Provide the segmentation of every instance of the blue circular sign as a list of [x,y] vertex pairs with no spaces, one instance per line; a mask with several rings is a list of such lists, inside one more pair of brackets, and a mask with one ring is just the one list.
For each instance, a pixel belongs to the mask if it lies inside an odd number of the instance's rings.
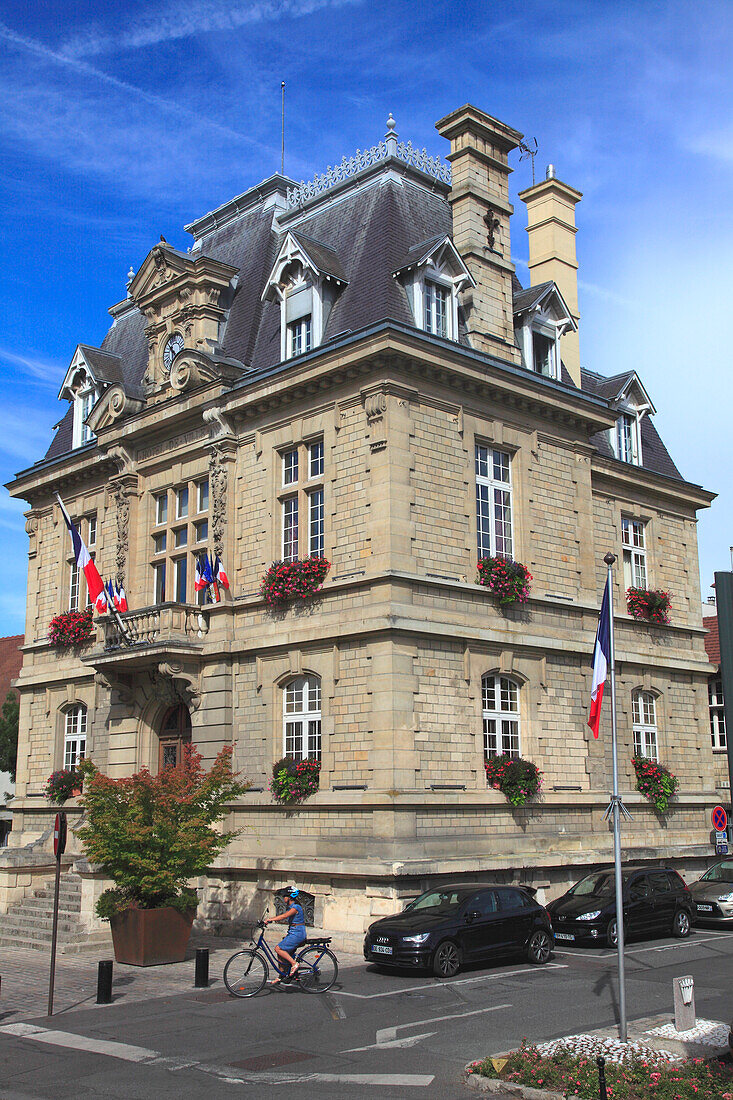
[[713,827],[715,830],[720,832],[725,831],[727,824],[727,815],[725,809],[721,806],[716,806],[712,811],[711,818]]

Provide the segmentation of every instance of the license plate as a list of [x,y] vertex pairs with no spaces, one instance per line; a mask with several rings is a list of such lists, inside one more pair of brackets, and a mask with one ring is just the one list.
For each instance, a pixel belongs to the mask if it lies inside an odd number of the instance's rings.
[[573,934],[562,932],[555,932],[554,936],[556,940],[571,941],[571,942],[575,940],[575,935]]
[[381,954],[390,955],[394,952],[391,946],[376,945],[372,945],[372,952]]
[[706,912],[713,912],[713,905],[697,904],[697,911]]

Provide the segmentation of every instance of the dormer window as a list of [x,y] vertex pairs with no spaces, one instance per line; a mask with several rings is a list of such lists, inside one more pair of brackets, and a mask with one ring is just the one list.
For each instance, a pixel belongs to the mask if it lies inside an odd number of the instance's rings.
[[85,369],[80,369],[75,375],[71,383],[71,390],[73,397],[74,418],[73,422],[72,445],[75,448],[83,446],[94,439],[94,435],[86,423],[87,419],[98,396],[97,390],[93,379]]
[[279,301],[281,320],[281,359],[288,359],[309,352],[323,342],[331,309],[339,292],[346,284],[340,262],[332,249],[303,235],[291,231],[286,235],[262,296]]
[[424,286],[424,325],[425,331],[445,338],[449,338],[449,320],[452,305],[450,289],[426,279]]
[[433,335],[457,341],[459,336],[458,315],[458,295],[460,291],[476,284],[449,237],[438,237],[411,247],[402,264],[391,274],[403,283],[412,311],[416,326]]
[[622,461],[636,465],[641,464],[640,428],[639,415],[635,412],[622,412],[616,422],[615,437],[615,456]]
[[307,352],[312,349],[312,315],[308,315],[297,320],[289,322],[287,326],[287,340],[286,357],[290,358]]
[[561,361],[560,340],[567,331],[575,331],[577,327],[559,290],[554,282],[546,282],[514,293],[514,326],[516,342],[521,352],[523,367],[546,378],[561,380]]
[[547,335],[540,331],[533,329],[532,334],[533,360],[533,367],[535,372],[544,376],[552,378],[557,377],[556,369],[555,338]]

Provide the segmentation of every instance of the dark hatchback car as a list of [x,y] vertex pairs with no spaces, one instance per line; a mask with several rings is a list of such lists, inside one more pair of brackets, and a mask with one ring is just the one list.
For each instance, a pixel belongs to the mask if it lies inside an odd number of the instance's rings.
[[694,914],[695,924],[733,924],[733,858],[728,857],[712,865],[690,888],[695,904]]
[[[622,870],[624,929],[626,938],[657,933],[685,937],[690,933],[694,903],[690,890],[676,871],[669,868],[626,867]],[[548,905],[556,942],[592,941],[616,947],[617,935],[614,868],[607,868],[590,874],[577,883],[565,894]]]
[[364,956],[367,961],[386,967],[404,967],[430,969],[439,977],[450,977],[457,973],[461,964],[523,951],[533,963],[548,962],[553,944],[551,923],[546,909],[535,901],[529,888],[481,883],[443,885],[423,894],[407,905],[401,913],[380,919],[369,927],[364,942]]

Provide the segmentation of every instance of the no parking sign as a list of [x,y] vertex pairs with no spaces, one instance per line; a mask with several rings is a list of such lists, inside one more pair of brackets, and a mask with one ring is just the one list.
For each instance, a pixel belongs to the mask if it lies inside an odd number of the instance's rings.
[[711,811],[711,822],[716,832],[725,832],[727,825],[727,814],[723,806],[718,805]]

